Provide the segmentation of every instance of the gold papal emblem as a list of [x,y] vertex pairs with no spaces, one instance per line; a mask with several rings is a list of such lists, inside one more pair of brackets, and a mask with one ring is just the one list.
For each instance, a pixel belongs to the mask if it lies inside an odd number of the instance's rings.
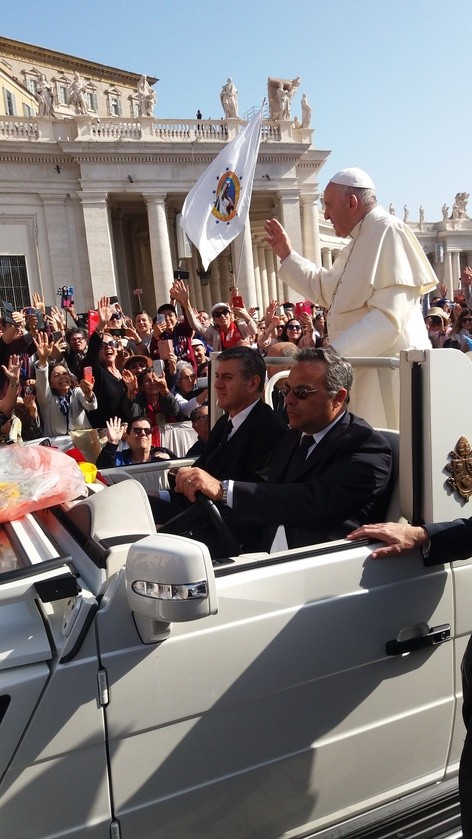
[[469,442],[466,437],[462,436],[458,441],[454,450],[448,454],[452,461],[445,466],[452,473],[452,477],[447,479],[446,483],[461,495],[467,502],[472,493],[472,450]]

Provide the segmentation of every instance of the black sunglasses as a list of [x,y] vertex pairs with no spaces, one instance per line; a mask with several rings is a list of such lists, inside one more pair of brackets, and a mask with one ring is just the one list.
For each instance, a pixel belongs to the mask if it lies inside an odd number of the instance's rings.
[[306,400],[310,394],[323,390],[318,388],[312,389],[305,386],[296,386],[292,388],[290,385],[286,384],[282,390],[284,397],[287,397],[291,392],[297,400]]

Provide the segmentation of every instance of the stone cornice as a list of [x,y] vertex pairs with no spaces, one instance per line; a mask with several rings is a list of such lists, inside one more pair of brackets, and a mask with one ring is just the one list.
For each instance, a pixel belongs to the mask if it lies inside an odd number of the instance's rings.
[[[135,87],[142,73],[133,73],[52,50],[6,38],[0,36],[0,55],[8,56],[18,60],[31,62],[33,65],[37,63],[58,70],[79,71],[81,75],[107,81],[121,82],[123,85]],[[158,78],[147,75],[148,81],[152,86],[157,82]]]

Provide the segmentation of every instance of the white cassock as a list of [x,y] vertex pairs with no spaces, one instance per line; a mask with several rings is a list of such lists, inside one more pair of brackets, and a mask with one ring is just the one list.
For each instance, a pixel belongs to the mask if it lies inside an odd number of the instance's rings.
[[[327,321],[330,344],[343,356],[398,356],[400,350],[431,348],[420,305],[420,297],[437,287],[438,280],[416,237],[401,220],[377,206],[368,213],[351,232],[351,242],[344,247],[330,270],[320,268],[294,251],[280,264],[279,276],[287,285],[329,311]],[[349,409],[368,420],[375,427],[398,428],[398,372],[389,369],[357,368]]]

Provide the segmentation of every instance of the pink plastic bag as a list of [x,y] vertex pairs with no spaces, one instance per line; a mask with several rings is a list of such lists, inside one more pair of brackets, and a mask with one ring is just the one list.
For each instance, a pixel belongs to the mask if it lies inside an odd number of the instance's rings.
[[76,462],[58,449],[36,445],[27,446],[11,445],[0,448],[0,523],[15,520],[30,512],[72,500],[87,493],[84,477]]

